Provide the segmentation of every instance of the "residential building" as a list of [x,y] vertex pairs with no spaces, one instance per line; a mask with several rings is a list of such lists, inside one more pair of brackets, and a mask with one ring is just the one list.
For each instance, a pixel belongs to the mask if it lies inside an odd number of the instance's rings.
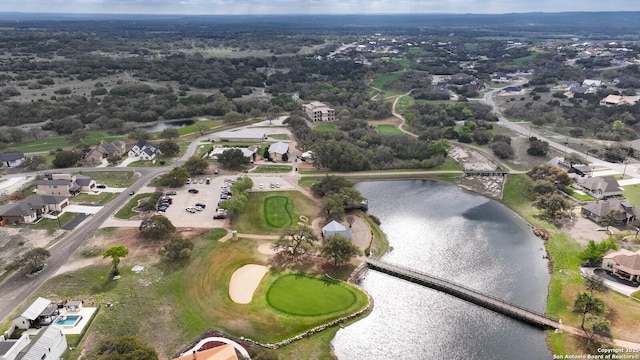
[[27,347],[18,354],[15,360],[60,360],[62,355],[67,349],[67,343],[65,335],[62,332],[62,328],[55,325],[51,325],[44,328],[32,339]]
[[81,192],[88,192],[93,190],[96,185],[95,181],[88,176],[62,173],[54,173],[52,174],[45,174],[44,179],[35,181],[36,189],[36,193],[40,195],[68,196],[70,195],[74,196]]
[[602,81],[600,80],[586,79],[582,82],[582,86],[587,87],[599,87],[602,85]]
[[17,202],[5,204],[0,207],[0,226],[13,223],[32,223],[51,211],[60,211],[65,207],[69,205],[69,201],[67,196],[35,195],[31,195],[26,198]]
[[302,109],[311,120],[315,122],[324,121],[335,121],[335,110],[320,102],[310,102],[312,103],[302,105]]
[[640,213],[640,208],[634,206],[625,200],[618,199],[614,199],[592,202],[581,207],[581,214],[585,217],[590,219],[597,223],[602,223],[606,216],[611,215],[615,217],[619,225],[629,224],[635,220]]
[[111,143],[103,144],[99,145],[95,148],[89,151],[82,161],[83,163],[90,164],[101,163],[103,159],[113,156],[123,156],[126,152],[126,145],[124,141],[119,141],[119,140]]
[[630,105],[634,105],[640,100],[640,96],[629,96],[615,95],[611,94],[606,97],[600,101],[600,105],[605,106],[609,106]]
[[248,131],[243,130],[239,131],[225,131],[217,134],[215,141],[243,142],[249,142],[258,143],[263,141],[267,139],[267,134],[263,131]]
[[151,160],[155,158],[160,152],[157,145],[148,141],[140,140],[130,149],[127,153],[129,157],[138,157],[142,160]]
[[44,325],[49,325],[59,315],[58,310],[56,305],[52,304],[50,300],[40,297],[38,297],[23,308],[17,316],[12,319],[12,323],[16,328],[24,330],[37,326]]
[[327,239],[326,238],[332,235],[339,234],[349,239],[353,238],[351,233],[346,227],[334,220],[333,220],[323,227],[322,230],[323,238]]
[[599,199],[615,196],[621,196],[623,193],[623,189],[619,185],[617,181],[613,176],[609,175],[610,176],[594,177],[578,179],[577,183],[586,193]]
[[6,153],[0,154],[0,167],[4,167],[9,168],[17,167],[21,165],[25,159],[24,153],[20,152],[8,152]]
[[269,155],[272,160],[275,161],[283,161],[283,158],[286,154],[288,158],[289,148],[289,144],[287,143],[281,142],[277,142],[272,144],[271,144],[268,150]]
[[510,94],[512,95],[521,94],[523,93],[523,89],[521,87],[517,86],[509,86],[500,90],[500,93],[504,95],[505,94]]
[[225,345],[218,346],[211,348],[203,350],[196,351],[194,350],[190,353],[186,353],[174,359],[175,360],[238,360],[238,358],[234,346],[230,344],[223,344]]
[[620,250],[608,252],[603,258],[601,267],[605,270],[611,272],[620,278],[634,282],[640,282],[640,251],[633,252],[626,249],[620,249]]
[[21,350],[28,346],[29,342],[29,338],[26,332],[23,332],[21,336],[17,339],[9,339],[0,341],[0,360],[15,360]]
[[492,81],[497,82],[511,82],[514,78],[514,77],[505,73],[495,73],[491,78]]

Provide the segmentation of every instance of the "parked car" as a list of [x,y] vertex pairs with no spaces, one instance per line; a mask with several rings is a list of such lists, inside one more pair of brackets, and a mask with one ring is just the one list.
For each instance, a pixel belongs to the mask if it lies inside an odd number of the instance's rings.
[[190,178],[188,178],[185,183],[187,184],[191,184],[192,183],[192,179]]
[[204,209],[205,207],[206,209],[206,204],[200,203],[196,203],[195,205],[196,207],[200,207]]
[[168,191],[164,194],[167,196],[173,196],[177,195],[176,191],[170,190],[172,191]]
[[262,183],[259,184],[259,189],[264,189],[264,184]]
[[104,184],[99,184],[95,186],[97,187],[95,188],[101,189],[105,189],[107,186]]
[[205,183],[208,185],[210,184],[210,178],[207,178]]
[[162,204],[164,205],[159,205],[157,208],[158,211],[166,211],[168,209],[169,205],[168,205]]
[[194,213],[198,211],[193,207],[187,207],[186,210],[187,212]]
[[214,174],[218,174],[219,172],[218,168],[217,168],[214,170]]
[[192,189],[194,188],[190,189],[189,188],[188,192],[194,194],[198,194],[199,192],[199,190],[197,189]]
[[166,204],[171,205],[172,203],[172,199],[162,199],[158,202],[161,204]]
[[197,206],[193,207],[198,211],[199,211],[199,212],[204,210],[204,208]]
[[213,218],[216,219],[225,219],[228,213],[227,214],[227,210],[223,209],[218,209],[216,213]]

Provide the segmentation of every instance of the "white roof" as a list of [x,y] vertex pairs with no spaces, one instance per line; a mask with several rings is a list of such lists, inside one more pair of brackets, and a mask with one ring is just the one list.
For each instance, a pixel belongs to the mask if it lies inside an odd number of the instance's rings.
[[289,144],[281,142],[278,142],[271,144],[268,150],[269,153],[274,153],[283,154],[288,152],[289,148]]
[[213,150],[212,155],[212,156],[216,156],[221,154],[229,150],[234,149],[240,149],[245,157],[251,157],[255,152],[255,150],[252,150],[248,148],[242,148],[230,147],[228,148],[217,148]]
[[43,358],[43,354],[50,354],[52,348],[58,348],[57,345],[64,336],[62,333],[62,328],[55,325],[50,325],[42,329],[30,343],[26,350],[23,350],[24,354],[21,360],[40,360]]
[[39,297],[33,301],[28,305],[23,310],[16,318],[23,317],[30,320],[34,320],[51,304],[50,300]]
[[265,133],[263,130],[262,132],[258,131],[252,131],[242,130],[240,131],[225,131],[218,134],[217,133],[217,137],[222,138],[263,138],[265,137]]
[[335,234],[339,234],[344,236],[349,239],[351,239],[352,235],[350,231],[346,229],[346,227],[334,220],[333,220],[322,228],[322,232],[324,237],[330,236]]

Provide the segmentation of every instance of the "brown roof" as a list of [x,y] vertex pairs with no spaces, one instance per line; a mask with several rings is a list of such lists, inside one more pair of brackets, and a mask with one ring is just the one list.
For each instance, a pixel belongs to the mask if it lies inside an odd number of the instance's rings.
[[616,268],[624,271],[630,274],[636,275],[640,275],[640,251],[636,252],[635,253],[625,249],[622,249],[617,251],[611,251],[602,258],[607,259],[612,259],[616,264]]
[[186,354],[174,359],[175,360],[238,360],[234,347],[230,344],[226,344],[202,351],[198,351],[194,353]]

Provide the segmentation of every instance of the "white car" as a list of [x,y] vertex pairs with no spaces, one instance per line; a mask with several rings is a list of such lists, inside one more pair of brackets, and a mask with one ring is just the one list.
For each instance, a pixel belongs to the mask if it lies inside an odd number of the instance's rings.
[[198,211],[195,207],[187,207],[186,210],[187,212],[194,213]]
[[264,184],[262,183],[259,184],[259,189],[264,189]]
[[197,211],[202,211],[205,209],[200,206],[196,206],[193,208]]

